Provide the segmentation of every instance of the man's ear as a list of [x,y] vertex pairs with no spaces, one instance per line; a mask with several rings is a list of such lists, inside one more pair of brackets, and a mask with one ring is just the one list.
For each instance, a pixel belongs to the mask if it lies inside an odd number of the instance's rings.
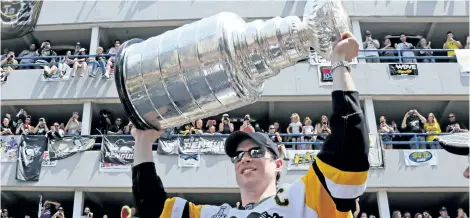
[[281,171],[283,166],[283,162],[282,159],[277,159],[275,160],[276,166],[276,171],[279,172]]

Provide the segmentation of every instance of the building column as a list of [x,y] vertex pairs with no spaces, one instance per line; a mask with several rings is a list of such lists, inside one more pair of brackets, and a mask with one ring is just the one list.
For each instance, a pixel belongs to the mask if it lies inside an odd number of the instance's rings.
[[376,116],[375,114],[374,103],[371,97],[366,97],[364,101],[364,105],[365,115],[367,123],[369,133],[374,134],[374,135],[378,133],[377,130]]
[[90,135],[91,131],[92,112],[92,106],[91,102],[85,102],[83,106],[82,121],[81,135]]
[[84,197],[85,195],[83,191],[80,191],[76,190],[74,194],[73,212],[73,216],[71,217],[81,217],[84,205]]
[[96,26],[92,28],[90,43],[89,54],[92,55],[96,54],[96,50],[99,46],[100,36],[100,27],[98,26]]
[[[361,50],[364,49],[362,41],[362,33],[359,20],[352,20],[352,30],[354,35],[359,42],[359,45]],[[365,63],[365,60],[363,59],[359,59],[358,62],[361,63]],[[360,52],[359,55],[359,57],[363,57],[364,56],[362,52]]]
[[390,218],[391,216],[390,210],[389,207],[388,196],[386,191],[385,190],[381,190],[377,192],[377,200],[379,212],[379,216],[377,217],[384,218]]

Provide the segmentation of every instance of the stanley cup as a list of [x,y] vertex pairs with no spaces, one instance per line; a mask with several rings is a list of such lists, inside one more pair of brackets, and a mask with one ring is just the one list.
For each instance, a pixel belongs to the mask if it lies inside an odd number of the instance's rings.
[[309,57],[309,50],[312,46],[317,53],[324,57],[329,57],[332,49],[332,42],[344,32],[350,31],[350,20],[340,0],[311,0],[306,3],[303,20],[296,16],[278,17],[265,21],[257,20],[247,23],[235,13],[223,12],[183,26],[146,40],[133,39],[123,43],[117,55],[115,74],[116,85],[120,99],[130,120],[139,129],[161,129],[179,126],[192,121],[220,114],[256,102],[262,92],[265,80],[278,74],[280,70],[294,65],[299,61]]

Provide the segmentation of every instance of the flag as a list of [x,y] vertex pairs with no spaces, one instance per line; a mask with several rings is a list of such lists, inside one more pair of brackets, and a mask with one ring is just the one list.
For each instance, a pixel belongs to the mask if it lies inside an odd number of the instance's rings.
[[131,166],[134,160],[134,146],[135,142],[128,136],[107,136],[103,135],[101,150],[100,171],[105,172],[127,172],[131,170]]
[[15,162],[17,159],[17,155],[18,151],[19,143],[21,139],[21,136],[13,136],[9,135],[11,136],[1,136],[0,141],[0,154],[1,162]]
[[48,147],[49,155],[49,160],[53,161],[62,159],[67,158],[77,153],[85,151],[90,149],[94,146],[96,139],[95,137],[85,136],[67,136],[57,139],[50,139]]
[[22,181],[39,181],[40,174],[42,162],[42,155],[46,148],[47,144],[47,138],[44,136],[22,136],[18,152],[16,179]]
[[197,136],[182,136],[161,138],[159,139],[157,152],[160,154],[171,155],[191,153],[195,153],[215,155],[225,155],[224,144],[227,136],[219,135],[199,135]]

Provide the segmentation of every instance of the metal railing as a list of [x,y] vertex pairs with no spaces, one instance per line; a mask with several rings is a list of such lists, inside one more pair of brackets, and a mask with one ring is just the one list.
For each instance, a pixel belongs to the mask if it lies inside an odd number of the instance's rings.
[[[358,59],[373,60],[395,60],[400,63],[402,63],[404,59],[423,60],[427,59],[430,60],[456,60],[456,56],[447,56],[447,54],[444,55],[446,56],[421,56],[417,55],[417,52],[442,52],[442,53],[450,51],[454,51],[454,49],[408,49],[404,50],[392,49],[378,49],[374,50],[360,50],[359,56],[356,58]],[[413,57],[405,57],[403,56],[403,52],[412,52],[416,55]],[[366,56],[364,55],[368,52],[378,52],[380,56]],[[383,56],[383,53],[386,53],[391,52],[397,55],[394,56]]]
[[425,137],[427,136],[431,136],[448,135],[452,133],[381,133],[378,135],[383,136],[411,136],[413,140],[414,141],[399,141],[387,140],[385,141],[381,139],[383,145],[405,145],[409,144],[411,149],[412,145],[414,145],[415,149],[419,149],[420,145],[436,145],[440,144],[436,141],[430,141],[422,140],[420,141],[418,137],[421,136]]
[[[68,58],[72,59],[75,58],[80,58],[101,57],[109,57],[116,56],[113,54],[105,54],[101,55],[80,55],[60,56],[49,56],[19,57],[15,57],[15,60],[20,61],[24,59],[31,60],[37,60],[52,59],[56,59],[59,61],[44,63],[34,63],[20,64],[22,63],[14,64],[1,64],[0,67],[9,67],[7,66],[14,67],[39,67],[47,65],[50,66],[54,65],[56,66],[60,63],[65,63],[65,59]],[[97,61],[85,61],[90,64],[94,64],[98,65]]]
[[[448,56],[422,56],[408,57],[404,57],[402,53],[405,52],[418,52],[422,51],[431,52],[444,52],[453,51],[453,49],[411,49],[407,50],[387,49],[379,49],[375,50],[360,50],[360,55],[356,59],[375,60],[395,60],[401,63],[405,59],[411,59],[422,60],[426,59],[443,60],[456,60],[455,56],[450,57]],[[1,67],[8,67],[6,66],[15,67],[38,67],[46,65],[57,65],[60,63],[64,63],[65,58],[77,58],[100,57],[110,57],[115,55],[113,54],[105,54],[103,55],[83,55],[61,56],[45,56],[23,57],[16,57],[15,60],[19,61],[23,59],[29,59],[33,60],[42,59],[58,59],[58,61],[51,63],[36,63],[20,64],[22,63],[14,64],[1,64]],[[379,52],[379,55],[385,52],[393,52],[396,56],[371,56],[367,57],[363,54],[368,52]],[[95,62],[87,62],[93,64],[98,64]]]

